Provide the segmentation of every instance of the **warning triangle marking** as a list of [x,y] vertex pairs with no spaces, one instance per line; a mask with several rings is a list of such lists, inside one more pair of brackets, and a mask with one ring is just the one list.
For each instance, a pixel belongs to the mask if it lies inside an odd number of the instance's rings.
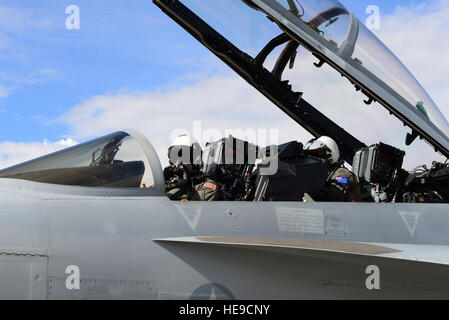
[[202,213],[202,208],[200,207],[185,207],[180,205],[176,205],[176,206],[178,210],[184,218],[192,230],[192,231],[196,231],[196,229]]
[[404,222],[412,237],[413,237],[417,227],[420,216],[420,213],[418,212],[400,211],[399,214],[401,215],[402,219]]

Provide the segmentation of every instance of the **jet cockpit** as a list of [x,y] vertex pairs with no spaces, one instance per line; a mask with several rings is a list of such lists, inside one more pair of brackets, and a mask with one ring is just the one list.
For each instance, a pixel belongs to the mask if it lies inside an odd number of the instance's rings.
[[[153,0],[157,6],[239,75],[314,137],[330,136],[338,145],[343,160],[349,165],[364,187],[367,201],[388,202],[449,202],[449,164],[444,159],[449,157],[449,124],[430,96],[397,57],[349,10],[337,0]],[[53,184],[89,187],[132,188],[150,188],[163,189],[164,178],[159,160],[152,146],[141,135],[118,132],[41,158],[0,171],[0,178],[20,179]],[[206,172],[209,159],[221,168],[222,179],[225,183],[224,200],[241,201],[302,201],[303,195],[317,193],[326,181],[326,164],[318,157],[307,153],[303,144],[293,141],[275,147],[276,152],[271,152],[269,146],[257,146],[245,141],[240,141],[245,154],[243,163],[224,163],[227,152],[226,140],[234,147],[237,140],[231,137],[215,142],[211,142],[206,149]],[[379,104],[398,120],[400,127],[406,126],[400,145],[370,140],[353,134],[325,109],[306,100],[309,94],[298,89],[294,81],[302,75],[297,66],[304,50],[314,58],[314,71],[326,65],[348,80],[356,93],[364,95],[362,106]],[[405,149],[422,141],[427,142],[435,156],[432,166],[420,166],[413,170],[403,168],[403,162],[409,155]],[[275,161],[278,170],[269,175],[260,173],[264,167],[270,167]],[[362,119],[369,126],[371,118]],[[231,150],[231,154],[237,155],[239,150]],[[256,168],[255,159],[260,162]]]
[[[376,201],[390,201],[431,202],[448,201],[449,178],[448,165],[443,159],[449,157],[449,124],[434,102],[416,79],[393,53],[349,10],[337,0],[235,0],[229,1],[181,0],[152,0],[165,13],[251,85],[315,137],[326,136],[332,137],[338,144],[343,160],[350,165],[361,181],[367,185]],[[300,50],[309,52],[316,58],[315,67],[320,69],[326,64],[346,78],[358,93],[365,96],[362,104],[370,105],[377,102],[399,120],[399,124],[409,128],[404,134],[399,148],[387,144],[367,141],[350,133],[322,110],[321,106],[315,106],[305,100],[307,93],[296,89],[293,78],[284,78],[301,75],[301,69],[296,74],[289,72],[298,62]],[[431,166],[421,166],[410,172],[401,168],[407,153],[401,150],[421,140],[427,142],[435,153],[435,160]],[[365,122],[369,126],[370,118]]]

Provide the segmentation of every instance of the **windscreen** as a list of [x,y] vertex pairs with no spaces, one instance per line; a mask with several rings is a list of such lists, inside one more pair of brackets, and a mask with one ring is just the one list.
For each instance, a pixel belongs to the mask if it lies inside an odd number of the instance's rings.
[[0,171],[0,178],[8,178],[63,185],[97,187],[136,188],[153,185],[152,177],[146,157],[138,141],[125,132],[117,132],[43,157]]

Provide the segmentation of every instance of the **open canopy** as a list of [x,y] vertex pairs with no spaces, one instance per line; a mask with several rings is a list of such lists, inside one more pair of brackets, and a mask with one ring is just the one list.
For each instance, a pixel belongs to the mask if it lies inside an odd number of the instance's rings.
[[339,69],[367,89],[369,95],[385,104],[402,118],[404,117],[432,140],[434,139],[448,151],[449,135],[449,124],[437,106],[416,79],[393,53],[347,9],[337,0],[254,0],[260,7],[278,21],[281,27],[303,42],[310,46],[330,62],[332,66]]
[[[294,60],[298,46],[303,46],[314,54],[323,63],[327,63],[351,81],[357,90],[361,90],[367,97],[366,103],[377,101],[412,129],[407,139],[409,144],[418,137],[425,139],[438,151],[449,158],[449,124],[437,106],[415,78],[394,54],[345,7],[337,0],[184,0],[180,1],[154,0],[155,3],[249,82],[314,135],[329,134],[324,128],[329,126],[329,119],[322,117],[322,124],[317,123],[313,124],[304,116],[295,118],[280,96],[276,97],[267,87],[266,83],[262,86],[259,74],[243,65],[245,61],[238,61],[234,52],[237,47],[257,59],[262,56],[262,60],[276,47],[290,40],[271,73],[280,81],[282,73],[289,61]],[[255,10],[261,11],[284,32],[287,40],[268,31],[262,26],[271,23],[261,15],[255,14]],[[213,29],[220,25],[218,32],[223,38],[211,39],[216,35],[199,22],[197,18]],[[254,50],[258,46],[261,39],[267,43],[273,38],[272,43],[259,53]],[[343,141],[341,132],[332,136],[339,141]],[[354,140],[347,147],[358,145]],[[228,45],[224,40],[229,40],[233,46]],[[184,4],[190,13],[183,9]],[[321,117],[312,117],[316,120]]]

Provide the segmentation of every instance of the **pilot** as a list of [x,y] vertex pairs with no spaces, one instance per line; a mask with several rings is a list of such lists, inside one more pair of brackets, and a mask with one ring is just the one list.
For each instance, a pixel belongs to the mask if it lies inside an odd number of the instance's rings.
[[169,165],[164,169],[165,185],[165,190],[167,195],[171,200],[186,201],[193,200],[194,196],[194,183],[193,179],[201,172],[201,164],[202,150],[197,141],[188,135],[181,135],[174,140],[168,150]]
[[192,137],[188,135],[181,135],[174,140],[168,150],[169,165],[164,170],[164,175],[166,183],[165,188],[166,194],[171,200],[184,201],[198,200],[203,201],[209,201],[218,200],[219,196],[219,186],[210,178],[203,174],[201,170],[202,164],[202,149],[198,142]]
[[306,147],[310,154],[327,159],[329,166],[329,172],[325,188],[314,200],[326,202],[362,202],[363,200],[360,185],[357,176],[345,167],[343,160],[341,162],[339,148],[336,142],[330,137],[323,136],[318,139],[312,139]]

